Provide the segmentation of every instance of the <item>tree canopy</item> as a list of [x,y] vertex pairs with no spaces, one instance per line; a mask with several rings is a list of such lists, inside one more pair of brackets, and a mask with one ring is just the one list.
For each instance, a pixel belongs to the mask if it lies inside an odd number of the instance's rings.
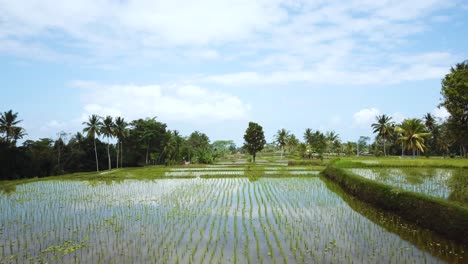
[[462,148],[465,156],[467,155],[466,150],[468,143],[468,61],[464,61],[464,62],[456,64],[456,66],[451,68],[449,72],[442,81],[442,91],[441,89],[442,101],[441,106],[445,107],[450,114],[451,115],[448,120],[448,124],[452,135]]
[[266,142],[262,126],[261,127],[258,123],[250,122],[248,127],[245,133],[244,138],[245,141],[244,146],[248,153],[252,155],[253,159],[254,163],[256,159],[256,153],[262,150],[263,150],[264,146],[265,146]]

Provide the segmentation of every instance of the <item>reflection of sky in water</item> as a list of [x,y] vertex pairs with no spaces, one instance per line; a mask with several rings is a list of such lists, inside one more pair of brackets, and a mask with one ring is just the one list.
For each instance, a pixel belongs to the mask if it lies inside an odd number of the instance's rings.
[[[11,194],[0,194],[0,264],[17,253],[18,263],[26,262],[27,258],[32,257],[34,262],[72,262],[93,263],[144,263],[158,261],[170,263],[207,262],[211,257],[214,263],[232,263],[235,255],[238,263],[278,261],[282,263],[285,258],[288,263],[309,262],[339,263],[347,260],[351,262],[393,263],[439,262],[429,253],[419,249],[353,210],[340,196],[330,190],[319,177],[303,178],[262,179],[252,182],[245,178],[201,179],[168,179],[149,181],[138,181],[128,180],[117,183],[97,183],[66,181],[47,181],[21,185]],[[63,244],[67,241],[79,244],[89,238],[88,246],[76,253],[54,256],[54,252],[44,253],[45,248]]]
[[403,168],[374,168],[372,169],[349,169],[350,172],[369,179],[378,181],[408,191],[416,192],[439,198],[452,199],[456,201],[462,202],[466,201],[468,193],[468,175],[466,175],[467,170],[459,169],[439,169]]

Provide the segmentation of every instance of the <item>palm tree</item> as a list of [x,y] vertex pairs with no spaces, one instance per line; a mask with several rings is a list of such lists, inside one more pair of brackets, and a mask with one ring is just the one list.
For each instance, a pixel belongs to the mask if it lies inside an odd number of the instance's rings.
[[401,134],[401,137],[398,139],[407,150],[412,150],[414,157],[416,154],[416,152],[423,152],[427,149],[424,143],[425,142],[425,138],[431,135],[430,133],[427,133],[424,125],[420,119],[406,119],[400,126],[395,128],[396,132]]
[[83,129],[83,133],[87,133],[87,137],[91,138],[94,142],[94,146],[96,162],[96,168],[98,172],[99,170],[98,157],[97,153],[96,142],[96,137],[100,135],[101,128],[102,126],[102,122],[100,121],[100,117],[94,114],[89,117],[89,118],[87,122],[83,122],[83,125],[87,126]]
[[14,111],[10,110],[7,112],[5,112],[0,115],[0,132],[1,134],[5,133],[5,142],[15,144],[18,139],[21,139],[25,134],[26,136],[24,129],[18,126],[17,125],[23,120],[17,120],[18,116],[18,113],[14,113],[12,112]]
[[[127,127],[128,125],[122,117],[118,117],[115,119],[114,134],[118,139],[117,148],[117,167],[118,169],[119,159],[119,152],[120,154],[120,166],[123,167],[123,139],[127,137],[128,136],[128,132]],[[120,149],[119,151],[119,147],[120,145]]]
[[283,157],[284,147],[287,145],[287,141],[289,137],[289,131],[283,128],[283,129],[277,131],[277,133],[275,137],[276,142],[281,149],[281,161]]
[[326,135],[326,144],[329,151],[332,149],[333,145],[333,143],[337,140],[339,140],[339,134],[333,131],[327,131],[325,137]]
[[288,137],[287,141],[287,145],[289,150],[289,152],[294,152],[299,144],[300,143],[299,141],[294,134],[292,134]]
[[107,116],[103,121],[103,124],[101,128],[101,132],[106,138],[107,136],[107,144],[108,164],[108,169],[111,170],[111,163],[110,150],[110,146],[109,139],[113,137],[114,135],[114,124],[113,119],[111,116]]
[[312,145],[313,133],[312,129],[308,128],[307,128],[304,134],[304,139],[305,141],[308,145]]
[[385,156],[387,156],[386,147],[386,141],[387,139],[391,134],[393,132],[394,122],[391,121],[392,117],[385,115],[377,116],[376,117],[377,123],[372,124],[373,132],[374,133],[378,133],[378,135],[377,136],[383,139],[384,153]]
[[434,116],[430,113],[428,113],[423,117],[424,119],[425,125],[429,131],[433,131],[436,125],[436,121]]

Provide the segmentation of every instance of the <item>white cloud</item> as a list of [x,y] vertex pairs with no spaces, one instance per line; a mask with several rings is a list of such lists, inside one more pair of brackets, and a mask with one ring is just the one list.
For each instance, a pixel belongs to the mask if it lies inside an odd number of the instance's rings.
[[126,65],[168,64],[188,61],[197,62],[233,62],[230,66],[213,74],[204,67],[191,68],[197,76],[204,75],[203,81],[231,85],[253,85],[288,84],[292,82],[347,84],[376,84],[440,78],[458,58],[452,53],[429,50],[410,55],[399,51],[415,34],[425,32],[433,17],[437,19],[436,11],[453,7],[457,1],[451,0],[382,1],[356,0],[347,1],[269,0],[205,0],[194,1],[182,0],[133,0],[121,1],[107,0],[97,1],[91,0],[73,1],[36,0],[22,1],[0,0],[0,52],[30,59],[64,60],[70,63],[101,68],[117,68]]
[[42,131],[49,131],[47,132],[53,131],[57,131],[66,127],[66,123],[64,122],[59,121],[55,120],[52,120],[48,122],[47,123],[39,129]]
[[405,120],[407,118],[404,114],[399,112],[396,112],[389,116],[393,117],[392,118],[392,121],[398,124],[398,123],[402,123],[404,119]]
[[444,121],[446,121],[450,116],[450,114],[445,107],[441,107],[439,108],[435,108],[431,113],[438,119],[443,122]]
[[357,112],[353,115],[353,126],[357,128],[365,129],[369,129],[371,126],[371,124],[375,122],[375,120],[376,116],[380,114],[380,111],[376,108],[367,108],[361,110]]
[[118,116],[123,116],[128,119],[143,118],[157,116],[165,121],[181,121],[191,123],[207,123],[225,121],[247,120],[250,110],[250,106],[241,101],[238,97],[225,93],[191,85],[111,85],[82,81],[73,81],[72,86],[79,88],[81,92],[84,105],[84,111],[81,117],[81,121],[86,120],[88,116],[92,114]]

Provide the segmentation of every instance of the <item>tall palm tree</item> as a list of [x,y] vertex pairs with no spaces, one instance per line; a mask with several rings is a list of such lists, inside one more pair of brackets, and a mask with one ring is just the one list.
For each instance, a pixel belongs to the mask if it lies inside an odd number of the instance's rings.
[[405,119],[401,125],[395,128],[395,132],[402,134],[398,141],[402,142],[403,147],[413,152],[414,157],[418,151],[423,153],[427,149],[425,145],[425,138],[432,134],[426,132],[425,126],[420,119]]
[[[128,135],[128,131],[127,129],[128,125],[122,117],[117,117],[115,120],[114,135],[118,138],[117,149],[117,167],[118,169],[119,159],[119,152],[120,154],[120,166],[123,167],[123,141]],[[120,146],[120,151],[119,148],[119,144]]]
[[387,139],[391,134],[393,132],[394,122],[392,122],[392,117],[391,117],[384,114],[380,116],[376,116],[376,121],[378,122],[371,125],[373,129],[373,133],[378,133],[378,137],[382,138],[383,142],[384,151],[384,155],[387,156],[386,147],[386,143]]
[[96,170],[99,171],[99,167],[97,151],[96,144],[96,137],[100,135],[102,125],[101,118],[94,114],[89,117],[89,118],[87,122],[83,122],[83,125],[85,125],[85,127],[83,130],[84,133],[87,133],[87,137],[91,138],[94,142],[94,146],[96,162]]
[[433,131],[436,125],[436,121],[434,116],[430,113],[428,113],[423,117],[424,119],[425,125],[429,131]]
[[300,143],[299,141],[294,134],[292,134],[288,137],[287,141],[287,145],[289,150],[289,152],[294,152],[297,147]]
[[312,145],[313,133],[312,129],[308,128],[305,131],[304,135],[304,139],[305,141],[308,145]]
[[111,163],[110,150],[110,146],[109,139],[113,137],[114,135],[114,124],[113,119],[111,116],[107,116],[103,121],[103,124],[101,128],[101,132],[107,139],[107,144],[108,164],[108,169],[111,170]]
[[333,143],[337,140],[339,140],[339,134],[338,134],[334,131],[327,131],[325,137],[326,135],[326,144],[329,151],[331,151],[333,147]]
[[284,147],[287,145],[287,141],[289,137],[289,131],[283,128],[283,129],[277,131],[277,133],[275,136],[276,143],[280,146],[281,150],[281,159],[282,161],[284,151]]
[[14,113],[12,112],[14,111],[10,110],[6,112],[5,112],[0,115],[0,132],[1,134],[5,134],[5,142],[10,143],[16,143],[16,140],[20,139],[25,135],[24,129],[18,126],[17,125],[23,120],[17,120],[18,116],[18,113]]

